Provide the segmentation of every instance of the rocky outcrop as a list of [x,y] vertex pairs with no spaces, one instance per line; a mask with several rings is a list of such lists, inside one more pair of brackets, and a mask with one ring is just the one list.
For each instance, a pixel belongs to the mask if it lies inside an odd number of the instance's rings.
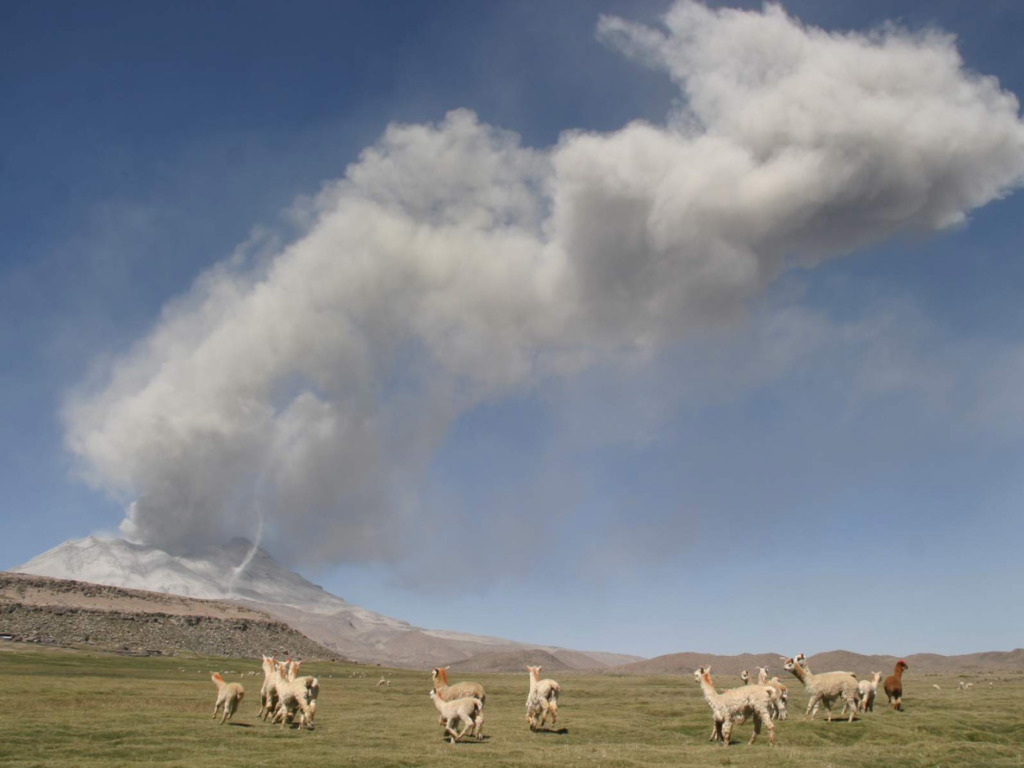
[[63,646],[80,646],[135,654],[170,655],[185,653],[231,657],[258,658],[263,652],[307,659],[339,659],[339,656],[283,623],[258,612],[215,601],[202,601],[78,582],[0,573],[0,636],[13,641],[34,642]]

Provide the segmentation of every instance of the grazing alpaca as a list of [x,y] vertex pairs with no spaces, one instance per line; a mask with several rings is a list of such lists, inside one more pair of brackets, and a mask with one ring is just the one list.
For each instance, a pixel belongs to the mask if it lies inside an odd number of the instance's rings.
[[210,677],[217,687],[217,697],[212,717],[216,718],[219,709],[223,708],[223,715],[219,723],[223,724],[232,717],[244,696],[244,690],[242,685],[238,683],[226,683],[220,674],[213,672]]
[[886,678],[884,682],[884,689],[890,704],[894,709],[902,711],[902,675],[903,671],[909,668],[906,662],[902,658],[895,664],[894,674]]
[[858,690],[860,702],[860,710],[863,712],[873,711],[873,706],[876,695],[877,687],[881,677],[882,673],[880,672],[872,672],[873,677],[872,680],[863,680],[858,683]]
[[798,656],[784,660],[784,669],[790,672],[800,680],[808,690],[809,698],[804,719],[813,719],[821,703],[825,704],[828,715],[826,720],[831,721],[832,714],[831,709],[833,702],[840,698],[845,701],[844,713],[849,709],[849,721],[853,722],[857,709],[858,684],[855,676],[847,672],[832,672],[815,675],[806,665],[806,661],[797,661],[804,658],[801,653]]
[[710,674],[712,667],[700,667],[694,673],[694,677],[701,686],[703,694],[713,713],[714,729],[712,740],[720,740],[723,746],[729,745],[734,718],[751,716],[753,720],[753,733],[748,744],[753,744],[759,734],[762,724],[768,725],[770,745],[775,745],[775,727],[771,720],[768,708],[775,695],[775,689],[769,686],[750,685],[728,690],[720,694],[715,691]]
[[526,703],[526,718],[531,731],[535,731],[544,725],[549,714],[553,725],[556,723],[558,710],[557,701],[560,691],[559,683],[551,679],[539,679],[542,666],[527,666],[530,678],[530,687]]
[[754,667],[758,672],[758,683],[761,685],[770,685],[775,688],[778,694],[777,698],[772,704],[770,711],[773,719],[782,720],[787,719],[788,688],[780,682],[777,676],[770,679],[768,677],[768,667]]
[[[439,723],[444,726],[446,733],[450,735],[452,744],[460,740],[471,729],[478,739],[482,738],[481,731],[483,718],[482,713],[483,703],[476,697],[465,697],[445,702],[435,690],[430,690],[429,695],[439,713]],[[457,734],[453,727],[461,721],[465,725]]]

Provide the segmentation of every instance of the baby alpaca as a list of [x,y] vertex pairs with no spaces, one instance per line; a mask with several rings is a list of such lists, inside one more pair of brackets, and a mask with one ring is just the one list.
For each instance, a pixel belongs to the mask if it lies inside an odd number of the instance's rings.
[[[460,740],[471,729],[478,739],[482,738],[480,732],[483,720],[482,711],[483,705],[481,701],[474,697],[461,698],[450,701],[444,701],[436,691],[430,690],[429,695],[440,715],[439,723],[444,726],[446,733],[450,735],[452,744]],[[461,721],[464,725],[462,729],[458,734],[453,728]]]
[[217,687],[217,697],[212,717],[216,718],[218,710],[222,709],[223,713],[220,723],[223,724],[232,717],[244,696],[244,690],[242,685],[238,683],[226,683],[220,674],[213,672],[210,677]]
[[873,678],[870,680],[863,680],[858,682],[859,705],[862,712],[873,711],[873,706],[876,695],[877,687],[882,674],[881,672],[872,672]]

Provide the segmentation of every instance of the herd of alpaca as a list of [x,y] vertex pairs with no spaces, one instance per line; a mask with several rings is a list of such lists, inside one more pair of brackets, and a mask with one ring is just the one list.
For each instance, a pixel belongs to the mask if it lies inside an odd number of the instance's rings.
[[[763,727],[768,729],[770,746],[776,743],[774,720],[785,720],[787,716],[788,688],[776,677],[768,678],[768,667],[757,667],[758,679],[755,684],[747,670],[741,671],[742,686],[719,692],[714,687],[709,666],[696,669],[694,675],[712,712],[713,726],[710,739],[728,747],[734,725],[752,719],[753,731],[748,743],[753,745]],[[260,693],[259,718],[285,726],[291,723],[313,730],[319,686],[318,678],[296,674],[303,661],[277,661],[276,656],[263,656],[264,681]],[[820,706],[825,705],[828,721],[832,720],[832,706],[841,700],[845,703],[841,715],[848,713],[852,723],[856,713],[873,711],[877,689],[882,673],[872,671],[872,679],[858,681],[854,673],[843,671],[814,674],[803,653],[790,658],[780,657],[784,669],[794,675],[806,688],[809,697],[804,719],[814,719]],[[438,713],[445,737],[453,744],[470,735],[481,741],[486,692],[481,684],[474,682],[448,683],[447,667],[432,668],[433,687],[429,695]],[[529,685],[526,703],[526,719],[531,732],[542,728],[550,717],[552,725],[557,722],[560,685],[552,679],[541,679],[542,666],[527,666]],[[244,696],[244,689],[239,683],[227,683],[219,673],[210,675],[218,690],[213,717],[222,712],[221,724],[232,718]],[[895,665],[894,674],[885,679],[883,688],[893,709],[902,710],[902,673],[909,665],[901,658]],[[382,677],[377,687],[389,687],[391,682]],[[961,690],[971,686],[961,681]]]
[[[698,667],[694,675],[712,712],[713,724],[710,740],[719,742],[724,746],[729,745],[733,724],[743,724],[749,716],[753,721],[753,733],[748,743],[753,745],[763,726],[769,730],[769,743],[774,746],[776,738],[773,720],[786,720],[788,689],[775,677],[769,679],[767,667],[758,667],[758,681],[755,685],[746,669],[739,674],[744,686],[718,692],[713,686],[710,667]],[[873,711],[875,695],[882,672],[873,672],[871,680],[858,681],[853,673],[844,671],[813,674],[804,655],[798,654],[791,658],[780,658],[784,669],[794,675],[807,689],[809,697],[804,719],[814,719],[820,706],[825,705],[828,721],[832,720],[832,706],[840,700],[844,702],[843,715],[849,712],[849,720],[853,721],[856,713]],[[883,685],[891,706],[902,711],[902,672],[909,667],[901,658],[896,664],[894,674],[885,680]]]

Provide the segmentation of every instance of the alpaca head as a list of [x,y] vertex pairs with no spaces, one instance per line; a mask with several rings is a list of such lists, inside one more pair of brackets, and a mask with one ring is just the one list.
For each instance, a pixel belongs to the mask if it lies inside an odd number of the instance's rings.
[[898,673],[909,668],[909,665],[901,658],[896,664],[895,668]]
[[741,679],[745,682],[749,681],[750,677],[748,670],[742,670],[740,674]]
[[533,680],[538,680],[543,666],[531,666],[527,665],[526,668],[530,675]]
[[783,661],[783,666],[784,670],[791,672],[795,669],[797,662],[796,658],[784,658]]
[[711,669],[710,665],[706,667],[702,666],[695,670],[694,673],[695,680],[699,683],[705,683],[710,686],[712,684],[710,676]]

